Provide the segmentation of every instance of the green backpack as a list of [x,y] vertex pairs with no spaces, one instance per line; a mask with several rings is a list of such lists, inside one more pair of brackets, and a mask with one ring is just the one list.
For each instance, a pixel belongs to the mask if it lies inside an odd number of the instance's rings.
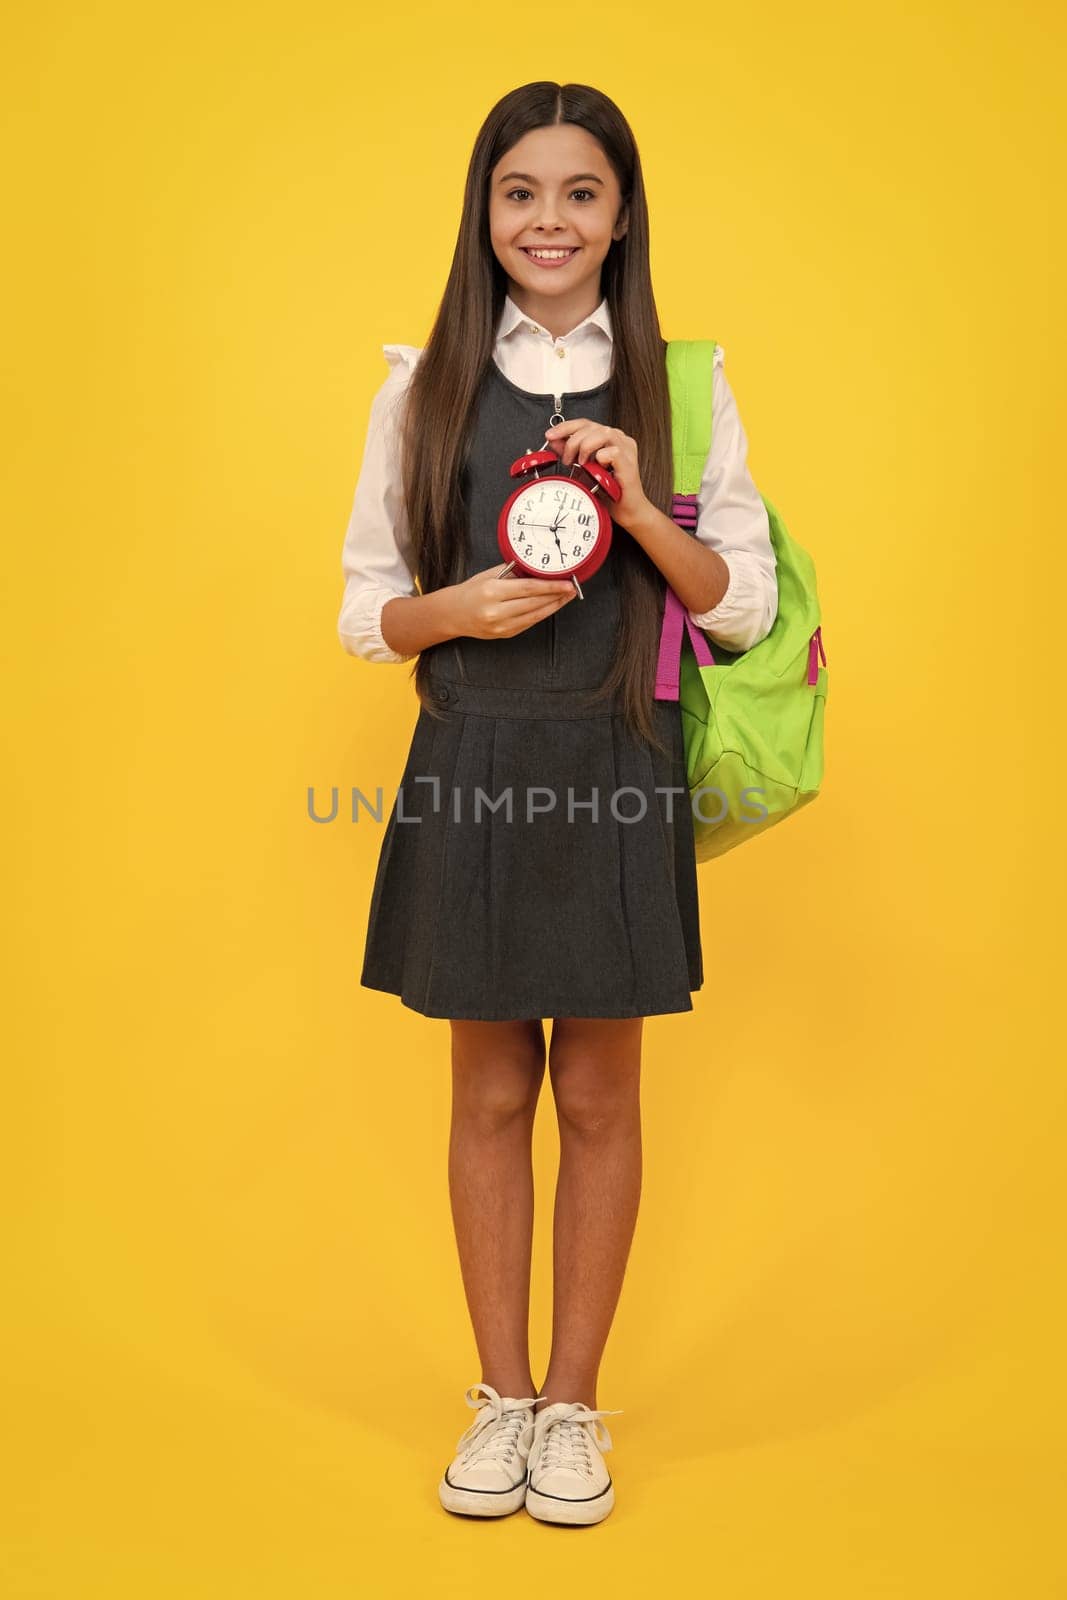
[[[774,506],[763,495],[777,567],[778,611],[769,635],[746,651],[733,653],[716,643],[714,658],[704,632],[693,624],[673,589],[667,584],[654,698],[680,701],[697,861],[711,860],[768,828],[817,797],[823,777],[823,739],[827,678],[814,566],[810,556],[790,538]],[[701,480],[711,440],[713,340],[669,341],[666,356],[671,401],[675,492],[671,518],[695,536]],[[681,648],[687,630],[693,650]]]

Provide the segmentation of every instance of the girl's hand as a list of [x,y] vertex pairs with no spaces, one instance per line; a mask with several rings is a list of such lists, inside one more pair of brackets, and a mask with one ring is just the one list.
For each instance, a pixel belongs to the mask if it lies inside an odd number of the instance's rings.
[[450,622],[454,637],[465,636],[488,639],[514,636],[554,613],[577,594],[572,580],[526,578],[511,571],[504,577],[499,576],[508,564],[502,562],[471,576],[464,582],[449,586]]
[[636,441],[619,430],[588,419],[573,419],[549,428],[545,432],[546,445],[560,454],[564,465],[584,464],[591,455],[598,463],[612,467],[623,494],[617,502],[608,501],[611,519],[625,529],[651,506],[641,484]]

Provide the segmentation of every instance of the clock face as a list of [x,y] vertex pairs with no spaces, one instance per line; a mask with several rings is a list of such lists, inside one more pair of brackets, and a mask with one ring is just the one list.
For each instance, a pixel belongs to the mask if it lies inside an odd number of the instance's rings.
[[576,481],[550,478],[535,481],[519,491],[508,509],[505,528],[506,537],[515,555],[528,566],[548,575],[568,574],[588,560],[601,541],[601,511],[594,497]]

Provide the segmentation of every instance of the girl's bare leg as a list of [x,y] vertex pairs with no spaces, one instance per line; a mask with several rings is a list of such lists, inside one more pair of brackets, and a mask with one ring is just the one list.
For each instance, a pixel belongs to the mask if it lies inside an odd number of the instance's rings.
[[533,1021],[499,1022],[452,1020],[452,1110],[448,1170],[452,1214],[465,1292],[481,1365],[480,1378],[504,1396],[523,1397],[537,1394],[530,1370],[529,1311],[534,1196],[532,1162],[532,1130],[545,1067],[546,1047],[541,1019]]
[[639,1090],[643,1019],[580,1019],[560,1018],[553,1023],[548,1065],[560,1132],[560,1160],[554,1211],[554,1296],[550,1366],[540,1391],[551,1402],[580,1400],[595,1409],[599,1366],[621,1290],[638,1211],[643,1169]]

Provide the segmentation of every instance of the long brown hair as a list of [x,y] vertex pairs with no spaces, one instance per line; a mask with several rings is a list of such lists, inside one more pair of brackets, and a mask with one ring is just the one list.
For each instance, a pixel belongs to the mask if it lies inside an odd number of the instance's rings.
[[[591,86],[547,82],[528,83],[509,92],[489,112],[476,138],[467,175],[458,238],[447,283],[431,332],[406,390],[401,439],[403,492],[421,592],[426,593],[462,578],[468,541],[462,479],[469,442],[467,422],[490,361],[508,280],[492,248],[489,225],[489,186],[494,167],[522,137],[534,129],[566,122],[582,127],[599,142],[615,173],[628,214],[627,232],[612,243],[601,269],[601,287],[612,320],[612,424],[637,440],[642,484],[649,501],[669,515],[673,488],[670,405],[662,338],[651,284],[648,211],[639,154],[629,123],[611,99]],[[636,734],[663,750],[651,717],[664,586],[662,576],[634,538],[617,526],[611,556],[619,564],[621,619],[612,662],[595,698],[619,695],[624,716]],[[424,650],[415,661],[414,682],[419,701],[432,716],[440,715],[427,693],[431,656]]]

